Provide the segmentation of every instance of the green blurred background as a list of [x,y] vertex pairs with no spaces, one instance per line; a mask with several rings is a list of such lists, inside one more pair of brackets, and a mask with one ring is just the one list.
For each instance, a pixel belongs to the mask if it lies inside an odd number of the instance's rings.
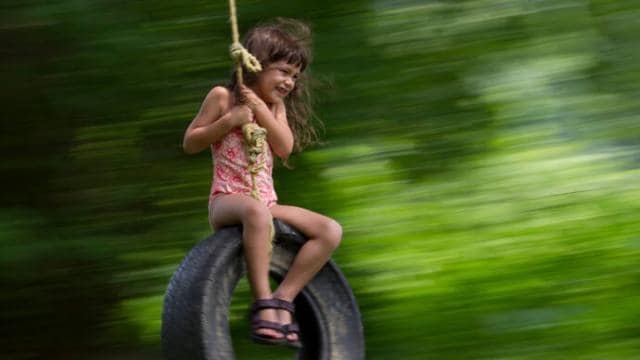
[[[239,1],[238,5],[241,33],[258,21],[281,15],[306,20],[314,28],[317,112],[326,125],[323,143],[294,158],[294,171],[278,167],[275,180],[281,201],[314,209],[338,219],[344,227],[344,241],[334,257],[351,283],[363,314],[368,359],[640,359],[640,121],[640,2],[631,0],[327,1]],[[3,359],[160,359],[159,336],[163,294],[170,277],[187,251],[210,232],[207,222],[207,199],[211,175],[210,155],[185,156],[180,148],[183,133],[210,87],[227,81],[231,66],[227,51],[230,39],[227,1],[3,1],[0,26],[2,83],[0,243],[1,311],[0,349]],[[290,351],[256,347],[246,340],[243,304],[231,323],[239,359],[292,359]],[[247,285],[242,283],[238,298],[246,298]]]

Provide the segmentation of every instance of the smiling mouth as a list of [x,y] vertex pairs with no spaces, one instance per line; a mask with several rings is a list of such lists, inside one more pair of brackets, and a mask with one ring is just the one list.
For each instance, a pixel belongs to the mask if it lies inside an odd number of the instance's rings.
[[284,97],[284,96],[288,95],[289,91],[281,87],[277,87],[276,90],[280,95]]

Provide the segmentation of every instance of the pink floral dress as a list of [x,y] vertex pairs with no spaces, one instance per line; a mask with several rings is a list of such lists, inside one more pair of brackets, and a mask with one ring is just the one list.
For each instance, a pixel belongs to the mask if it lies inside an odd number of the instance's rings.
[[[210,203],[219,194],[245,194],[250,196],[252,189],[252,181],[250,172],[248,170],[248,161],[246,152],[244,146],[245,142],[241,128],[235,128],[221,140],[212,145],[213,171],[213,178],[211,190]],[[256,186],[260,196],[260,200],[268,207],[273,206],[277,201],[277,196],[274,188],[272,175],[273,163],[273,155],[270,147],[266,145],[266,151],[258,156],[257,163],[263,163],[265,168],[256,175]]]

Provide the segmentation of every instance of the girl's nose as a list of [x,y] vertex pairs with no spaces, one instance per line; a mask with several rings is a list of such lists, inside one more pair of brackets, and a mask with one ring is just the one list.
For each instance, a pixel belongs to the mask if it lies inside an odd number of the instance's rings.
[[294,87],[295,83],[295,82],[291,77],[287,77],[285,80],[285,83],[287,87],[292,88]]

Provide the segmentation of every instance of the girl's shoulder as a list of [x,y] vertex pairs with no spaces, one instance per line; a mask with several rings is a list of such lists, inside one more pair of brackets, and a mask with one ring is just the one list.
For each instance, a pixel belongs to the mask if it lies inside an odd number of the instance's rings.
[[231,91],[227,87],[223,86],[214,86],[210,91],[207,97],[209,97],[213,102],[217,103],[223,113],[228,111],[230,109],[233,102],[233,95]]
[[231,96],[231,92],[228,88],[224,86],[216,85],[210,91],[211,94],[218,97],[225,97],[227,98]]

